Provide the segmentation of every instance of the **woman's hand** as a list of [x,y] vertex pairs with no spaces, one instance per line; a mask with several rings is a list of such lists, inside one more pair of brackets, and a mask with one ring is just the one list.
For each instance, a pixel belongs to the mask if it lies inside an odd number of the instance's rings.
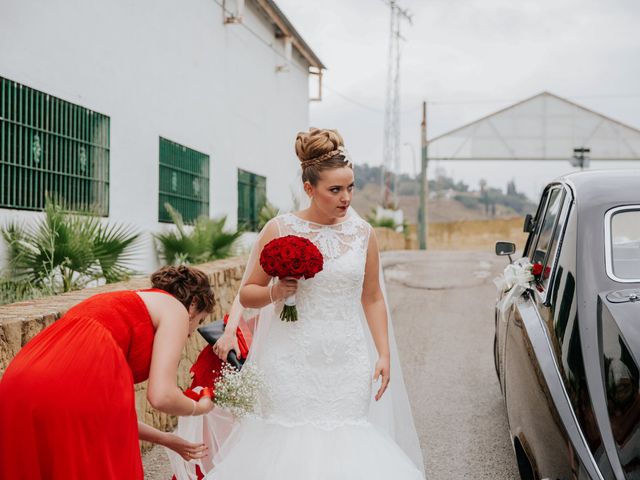
[[219,338],[213,346],[213,352],[224,362],[226,362],[228,355],[231,350],[235,351],[237,357],[240,358],[240,349],[238,343],[237,337],[235,331],[232,334],[230,330],[225,330],[224,334]]
[[273,301],[276,301],[288,298],[296,293],[298,286],[298,280],[292,277],[286,277],[279,280],[271,287],[271,297]]
[[389,384],[390,378],[390,358],[387,356],[381,356],[376,363],[375,367],[374,376],[374,381],[378,381],[379,377],[382,379],[380,388],[376,394],[375,399],[377,402],[382,397],[386,390]]
[[185,461],[189,461],[204,458],[208,453],[208,447],[203,443],[192,443],[172,433],[167,433],[166,439],[163,443],[164,446],[174,451],[182,457]]

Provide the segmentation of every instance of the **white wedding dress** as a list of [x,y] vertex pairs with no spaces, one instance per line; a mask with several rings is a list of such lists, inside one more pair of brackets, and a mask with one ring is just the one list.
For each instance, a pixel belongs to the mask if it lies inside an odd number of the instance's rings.
[[214,468],[206,475],[206,480],[423,480],[422,470],[389,435],[370,420],[374,393],[373,366],[377,358],[367,345],[371,344],[361,303],[366,254],[371,226],[356,214],[351,214],[341,223],[329,226],[310,223],[290,213],[275,218],[281,235],[296,235],[308,238],[318,246],[324,257],[324,269],[315,278],[300,281],[296,298],[299,318],[297,322],[283,322],[276,317],[282,305],[273,307],[272,320],[253,338],[259,346],[249,359],[263,374],[268,386],[261,394],[259,413],[238,422],[216,456]]

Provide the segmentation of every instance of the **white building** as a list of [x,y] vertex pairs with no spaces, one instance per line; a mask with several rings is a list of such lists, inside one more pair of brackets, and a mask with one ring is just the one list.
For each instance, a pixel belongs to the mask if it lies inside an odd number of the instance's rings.
[[311,78],[320,82],[324,66],[272,0],[153,0],[2,0],[0,18],[0,224],[14,217],[30,219],[40,215],[46,190],[79,210],[95,204],[110,221],[133,225],[143,232],[147,255],[139,268],[149,271],[157,265],[149,233],[160,230],[166,217],[163,203],[169,201],[188,219],[203,213],[213,217],[228,214],[228,225],[252,224],[265,195],[274,205],[286,209],[292,205],[292,192],[300,183],[293,145],[297,131],[307,129]]

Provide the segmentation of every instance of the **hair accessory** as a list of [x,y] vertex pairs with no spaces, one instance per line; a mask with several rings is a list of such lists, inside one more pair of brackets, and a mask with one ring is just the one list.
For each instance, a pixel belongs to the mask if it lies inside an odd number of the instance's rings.
[[351,164],[351,159],[347,151],[343,146],[340,146],[336,149],[316,157],[302,161],[301,165],[303,169],[320,164],[336,156],[340,155],[344,156],[347,161]]

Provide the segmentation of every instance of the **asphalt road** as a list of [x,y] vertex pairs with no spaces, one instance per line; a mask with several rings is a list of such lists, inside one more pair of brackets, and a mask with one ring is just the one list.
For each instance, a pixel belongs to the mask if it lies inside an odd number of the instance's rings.
[[[500,273],[507,261],[488,252],[407,251],[385,253],[383,257],[388,294],[405,378],[424,455],[428,480],[509,480],[519,478],[510,440],[503,404],[493,366],[492,348],[493,334],[493,307],[496,294],[492,279]],[[156,447],[144,456],[145,478],[151,480],[168,480],[170,476],[165,454]]]
[[504,406],[493,365],[492,343],[494,330],[493,309],[497,292],[493,280],[507,264],[506,260],[488,252],[461,252],[430,251],[387,253],[383,258],[389,300],[406,381],[425,460],[428,480],[490,479],[495,480],[519,479],[510,440]]

